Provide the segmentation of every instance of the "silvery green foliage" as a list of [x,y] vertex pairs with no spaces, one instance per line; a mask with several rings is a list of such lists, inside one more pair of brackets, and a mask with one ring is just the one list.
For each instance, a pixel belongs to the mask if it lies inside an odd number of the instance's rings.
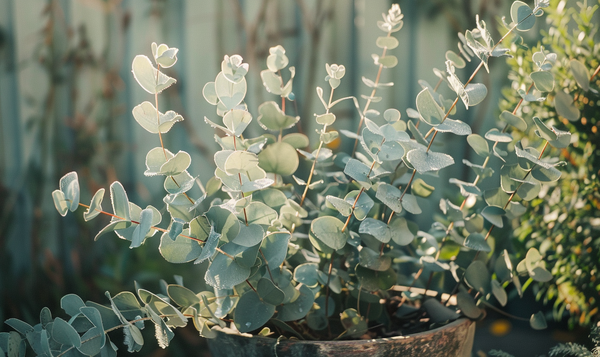
[[[130,201],[120,182],[110,185],[111,221],[95,238],[113,232],[136,248],[160,231],[160,253],[171,263],[209,262],[204,279],[210,288],[194,293],[180,283],[166,286],[161,295],[137,288],[137,295],[125,291],[109,298],[110,307],[85,302],[71,294],[64,298],[63,308],[72,317],[68,322],[45,316],[35,328],[17,320],[8,321],[17,332],[2,336],[4,342],[21,346],[24,337],[40,354],[114,355],[116,349],[104,333],[122,327],[128,351],[138,351],[144,343],[139,330],[151,320],[160,346],[166,348],[176,327],[183,326],[191,319],[202,336],[213,337],[216,330],[231,328],[240,332],[258,331],[268,322],[294,336],[300,333],[286,323],[294,321],[318,337],[361,336],[369,329],[369,322],[389,323],[391,318],[403,318],[402,309],[390,317],[382,304],[396,285],[412,286],[422,273],[450,276],[456,279],[458,308],[463,315],[477,319],[482,313],[479,304],[495,299],[504,306],[507,297],[504,287],[512,282],[520,289],[519,274],[544,282],[550,276],[540,252],[532,249],[518,265],[506,250],[494,250],[492,228],[503,226],[506,218],[523,214],[523,206],[517,201],[535,198],[543,184],[558,180],[560,162],[542,157],[543,150],[514,142],[509,129],[527,124],[512,112],[501,116],[507,124],[481,135],[473,133],[468,124],[451,118],[460,99],[467,108],[482,102],[488,90],[481,84],[463,83],[456,71],[465,61],[455,53],[447,53],[446,72],[436,71],[457,97],[449,100],[424,81],[414,109],[407,109],[408,119],[403,119],[400,111],[393,108],[380,112],[368,107],[379,100],[377,89],[394,85],[362,77],[370,92],[363,107],[355,97],[337,98],[335,91],[342,83],[347,68],[340,64],[325,65],[327,88],[315,88],[324,110],[316,115],[318,144],[310,145],[308,136],[291,130],[300,118],[286,114],[285,102],[293,99],[294,72],[282,46],[272,47],[261,75],[265,89],[277,98],[259,105],[257,120],[266,133],[252,139],[243,134],[254,118],[244,101],[247,90],[246,75],[250,69],[240,55],[224,56],[219,74],[202,89],[205,99],[216,107],[216,113],[205,117],[205,122],[219,132],[214,136],[221,149],[214,154],[215,173],[198,199],[187,194],[198,183],[188,152],[173,152],[162,146],[162,135],[183,118],[173,111],[159,112],[157,95],[177,81],[159,70],[176,64],[177,49],[152,44],[155,67],[147,56],[135,56],[132,74],[143,89],[154,96],[154,104],[147,101],[132,109],[134,118],[148,132],[159,136],[161,143],[146,155],[146,176],[164,176],[167,229],[158,227],[163,220],[161,211],[151,206],[143,209]],[[441,170],[458,163],[447,153],[430,149],[437,134],[463,136],[479,157],[476,163],[463,161],[477,176],[472,183],[452,178],[449,182],[458,195],[440,200],[438,214],[430,227],[420,227],[415,217],[424,213],[421,204],[435,188],[426,181]],[[352,100],[362,121],[357,133],[342,132],[361,145],[356,153],[335,152],[327,146],[340,137],[331,127],[337,119],[332,109],[341,101]],[[395,4],[377,25],[387,34],[375,40],[383,55],[372,55],[378,69],[395,67],[398,60],[387,52],[399,45],[392,34],[401,29],[403,14]],[[507,50],[492,40],[483,22],[477,20],[477,29],[465,33],[461,54],[472,53],[487,70],[487,59],[507,54]],[[79,206],[79,188],[76,173],[68,173],[53,196],[58,212],[63,215]],[[511,11],[513,23],[510,31],[526,31],[545,3],[540,2],[532,9],[517,0]],[[570,143],[570,134],[535,119],[537,133],[546,144],[562,148]],[[421,305],[433,323],[456,319],[461,314],[432,298]],[[539,91],[553,90],[547,71],[554,61],[550,52],[536,56],[540,69],[531,78]],[[103,189],[95,194],[84,216],[89,219],[102,212]],[[533,328],[545,327],[544,315],[537,313],[530,318]],[[493,156],[504,162],[499,173],[487,166]],[[484,190],[479,186],[482,180],[495,180],[496,189]],[[299,171],[300,156],[312,166],[309,172]],[[419,294],[407,292],[401,301],[419,299]],[[456,260],[472,252],[482,258]],[[281,73],[287,66],[290,74],[285,82]],[[339,324],[330,323],[332,316],[340,316]],[[454,200],[462,195],[464,201],[458,206]],[[228,328],[224,321],[234,321]]]

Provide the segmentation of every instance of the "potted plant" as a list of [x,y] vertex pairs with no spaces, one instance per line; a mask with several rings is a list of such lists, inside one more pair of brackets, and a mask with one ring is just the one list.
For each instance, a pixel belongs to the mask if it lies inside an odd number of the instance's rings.
[[[393,5],[377,24],[384,34],[375,41],[382,54],[372,55],[379,72],[375,79],[362,78],[370,93],[361,97],[338,97],[335,90],[343,83],[344,65],[326,64],[326,88],[315,88],[323,109],[315,114],[316,142],[293,130],[300,118],[290,114],[295,72],[281,46],[272,47],[261,77],[265,87],[278,100],[262,103],[253,116],[244,102],[248,66],[239,55],[225,56],[214,82],[205,84],[203,97],[217,109],[204,120],[216,130],[215,140],[222,149],[214,154],[214,177],[203,185],[193,174],[198,171],[187,152],[172,153],[161,140],[182,116],[158,107],[158,95],[177,81],[160,70],[176,64],[178,49],[152,43],[151,56],[137,55],[132,64],[133,77],[152,97],[132,109],[133,118],[161,144],[147,153],[145,175],[164,179],[165,210],[131,203],[122,184],[115,182],[108,188],[112,213],[101,208],[106,189],[97,190],[88,204],[81,203],[77,172],[67,173],[51,196],[61,216],[85,206],[84,220],[107,214],[112,220],[95,237],[115,234],[136,249],[148,239],[160,239],[160,253],[171,263],[208,262],[205,291],[190,291],[179,278],[158,293],[136,286],[135,292],[107,293],[108,305],[85,301],[71,293],[60,300],[68,318],[54,317],[46,308],[41,312],[40,323],[34,326],[13,318],[6,321],[15,331],[0,334],[0,348],[12,355],[24,349],[26,340],[38,355],[116,355],[117,348],[107,334],[121,328],[128,352],[139,351],[144,342],[140,330],[151,321],[159,347],[167,347],[175,329],[191,321],[203,337],[241,342],[235,353],[289,355],[355,351],[399,356],[405,348],[414,355],[469,355],[474,332],[473,320],[484,317],[483,305],[507,303],[506,285],[513,284],[521,290],[520,273],[541,281],[552,278],[539,251],[530,251],[520,262],[508,252],[503,227],[524,213],[523,203],[536,197],[542,185],[559,180],[561,162],[546,157],[551,148],[566,148],[572,140],[570,133],[550,126],[535,116],[529,125],[519,114],[519,108],[555,90],[551,70],[557,55],[543,50],[532,55],[537,67],[525,76],[531,90],[518,91],[522,99],[512,110],[502,112],[500,125],[479,136],[463,121],[450,118],[462,104],[467,109],[484,101],[488,88],[472,81],[492,57],[508,56],[507,39],[519,40],[518,32],[530,30],[549,2],[540,0],[531,7],[520,1],[513,2],[504,37],[494,42],[483,21],[477,20],[477,28],[460,34],[459,53],[447,51],[445,70],[434,70],[440,81],[434,87],[422,81],[415,108],[405,108],[407,119],[395,108],[372,109],[382,88],[394,85],[380,82],[380,71],[398,65],[391,51],[400,44],[393,34],[402,28],[403,16],[398,5]],[[450,178],[451,195],[440,198],[431,182],[441,170],[462,163],[473,170],[473,181]],[[475,162],[456,159],[434,139],[450,135],[462,136],[480,158]],[[336,104],[349,102],[361,119],[356,131],[333,131]],[[536,130],[536,141],[514,142],[512,128]],[[455,70],[464,67],[467,60],[479,64],[465,82]],[[536,312],[530,319],[533,328],[545,328],[544,315]],[[265,132],[252,138],[247,129],[254,118]],[[335,151],[327,147],[342,137],[351,149]],[[425,200],[435,200],[436,212],[426,215],[421,207]],[[204,192],[199,198],[187,194],[196,184]],[[231,354],[218,342],[212,353]],[[443,84],[449,86],[450,100],[440,93]],[[498,171],[489,167],[496,158],[503,163]],[[251,351],[250,344],[267,350]]]

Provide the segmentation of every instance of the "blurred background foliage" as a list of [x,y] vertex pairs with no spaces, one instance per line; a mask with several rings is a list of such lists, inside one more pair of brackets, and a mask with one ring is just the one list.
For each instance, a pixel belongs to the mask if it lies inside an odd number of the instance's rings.
[[[598,1],[582,1],[569,8],[564,0],[552,0],[547,12],[548,29],[542,30],[543,40],[539,45],[528,49],[517,49],[515,58],[508,61],[511,68],[512,86],[502,91],[506,99],[501,102],[502,109],[512,108],[520,98],[515,97],[515,90],[523,85],[520,73],[528,73],[534,65],[531,60],[532,53],[542,46],[557,53],[560,63],[553,68],[558,87],[564,89],[574,101],[577,110],[569,113],[556,108],[547,101],[530,104],[531,112],[523,117],[530,118],[534,115],[553,122],[558,127],[563,126],[578,136],[579,141],[568,150],[561,150],[561,159],[569,162],[558,185],[551,186],[536,199],[529,203],[530,209],[515,229],[517,250],[523,254],[531,247],[537,247],[543,255],[547,256],[555,279],[550,283],[533,286],[536,298],[552,305],[555,319],[559,320],[568,314],[571,327],[578,325],[587,326],[598,320],[600,304],[600,283],[597,279],[600,266],[600,129],[600,77],[598,73],[600,62],[600,35],[598,31]],[[588,78],[594,76],[591,82],[577,76],[578,71]],[[535,136],[530,134],[522,140],[535,141]]]
[[[314,89],[325,78],[324,63],[343,63],[348,70],[339,96],[364,94],[361,76],[374,77],[376,70],[370,55],[376,50],[377,21],[392,1],[388,0],[0,0],[0,322],[11,316],[34,322],[43,305],[57,312],[60,296],[76,291],[82,298],[102,302],[104,291],[132,290],[133,280],[156,290],[160,278],[171,281],[174,274],[181,275],[190,289],[201,283],[201,268],[190,264],[176,266],[166,263],[158,252],[156,239],[133,251],[112,236],[93,243],[92,238],[107,220],[86,224],[78,214],[63,218],[56,214],[50,194],[61,176],[70,171],[78,171],[84,199],[116,179],[123,183],[133,202],[161,207],[162,181],[143,179],[145,152],[158,144],[132,122],[131,108],[147,97],[135,84],[129,68],[135,54],[147,54],[152,41],[180,48],[178,65],[167,72],[179,82],[161,98],[162,105],[180,113],[186,119],[165,137],[165,145],[172,151],[187,150],[203,183],[212,175],[213,132],[202,119],[214,115],[214,108],[202,99],[202,88],[217,71],[224,54],[240,54],[251,67],[263,69],[269,47],[282,43],[297,75],[294,83],[296,104],[290,111],[301,116],[302,132],[315,132],[309,125],[317,100]],[[592,217],[598,217],[598,135],[590,129],[598,124],[597,94],[582,91],[567,76],[568,66],[557,78],[577,94],[583,119],[564,124],[580,133],[580,146],[568,155],[570,178],[546,193],[555,199],[537,204],[530,221],[517,231],[524,253],[530,245],[542,246],[548,235],[565,237],[545,248],[555,253],[561,243],[569,254],[557,255],[557,278],[567,274],[569,283],[535,288],[558,307],[579,313],[589,323],[599,300],[589,301],[591,282],[598,266],[598,232]],[[376,109],[414,107],[414,99],[420,90],[419,79],[437,83],[432,67],[444,68],[446,50],[456,50],[457,34],[475,26],[475,13],[488,23],[493,36],[499,39],[499,17],[508,13],[509,2],[498,0],[400,0],[406,22],[398,37],[401,45],[395,52],[400,64],[383,75],[382,81],[397,82]],[[504,69],[480,74],[477,80],[489,87],[486,104],[456,114],[481,134],[493,126],[499,112],[496,104],[503,97],[506,106],[514,106],[515,92],[501,90],[517,77],[505,77],[506,63],[498,59],[490,64]],[[566,57],[580,60],[590,68],[598,65],[598,47],[587,53],[577,52],[577,23],[565,27],[557,11],[523,36],[531,49],[537,49],[540,31],[548,35],[546,45]],[[267,97],[256,71],[249,72],[247,102],[252,113]],[[355,130],[358,119],[351,108],[340,106],[335,129]],[[509,64],[515,73],[530,73],[529,51],[521,49],[520,56]],[[573,195],[584,200],[592,215],[577,214],[567,205]],[[557,227],[549,217],[556,210],[579,223]],[[446,143],[455,146],[456,157],[469,159],[464,144]],[[575,1],[569,0],[565,7],[571,15],[579,11]],[[458,74],[464,76],[472,72],[478,63],[471,62]],[[470,171],[457,166],[466,180]],[[445,177],[440,178],[436,186],[444,189]],[[599,23],[597,13],[591,23]],[[350,141],[334,145],[353,145]],[[542,105],[540,110],[554,111]]]

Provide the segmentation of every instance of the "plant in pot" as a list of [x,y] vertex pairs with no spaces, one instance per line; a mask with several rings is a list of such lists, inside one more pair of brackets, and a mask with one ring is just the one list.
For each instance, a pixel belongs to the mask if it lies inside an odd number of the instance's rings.
[[[109,333],[121,328],[128,351],[140,351],[144,341],[140,330],[150,321],[160,347],[167,347],[175,329],[191,321],[202,336],[215,340],[213,354],[296,355],[358,352],[385,355],[469,355],[474,332],[473,320],[484,316],[483,305],[507,303],[506,285],[522,286],[518,272],[540,281],[550,275],[540,254],[529,253],[520,263],[510,253],[505,224],[524,213],[523,203],[536,197],[541,185],[559,180],[561,163],[545,155],[549,147],[566,148],[571,141],[570,133],[551,127],[535,116],[530,125],[516,113],[526,102],[544,100],[543,93],[554,91],[554,80],[550,71],[557,55],[543,51],[534,54],[537,66],[525,79],[532,84],[512,110],[501,113],[499,126],[479,136],[465,122],[449,117],[460,114],[458,106],[472,107],[486,99],[487,87],[473,80],[490,58],[510,55],[503,43],[532,28],[548,2],[537,0],[533,7],[515,0],[504,36],[495,43],[482,20],[477,19],[477,28],[459,35],[458,53],[448,50],[445,70],[434,70],[440,81],[434,87],[421,80],[422,89],[416,97],[416,109],[406,108],[407,120],[397,108],[374,110],[380,90],[394,83],[380,83],[381,70],[396,66],[397,58],[388,53],[400,44],[393,36],[404,24],[399,6],[394,4],[377,25],[386,34],[375,41],[382,54],[372,55],[379,72],[375,79],[362,78],[370,93],[359,98],[336,96],[336,89],[343,83],[344,65],[325,65],[327,88],[315,88],[323,109],[315,114],[316,142],[293,130],[300,118],[289,114],[295,71],[281,46],[272,47],[260,79],[277,101],[268,101],[257,107],[256,122],[267,132],[252,137],[247,129],[254,118],[244,101],[248,66],[239,55],[225,56],[214,82],[207,83],[202,94],[215,107],[217,112],[204,120],[216,130],[215,140],[222,149],[214,154],[214,177],[203,185],[195,176],[189,153],[168,151],[161,138],[183,117],[172,111],[160,112],[157,95],[177,81],[160,70],[175,65],[178,49],[152,44],[152,58],[136,56],[131,67],[136,80],[153,98],[132,108],[135,120],[161,143],[146,155],[146,175],[164,178],[165,210],[130,203],[123,185],[115,181],[109,189],[112,214],[102,209],[105,188],[94,193],[89,205],[81,203],[77,173],[67,173],[60,181],[60,188],[52,193],[57,210],[64,215],[83,206],[85,221],[104,214],[112,219],[95,237],[114,233],[135,249],[149,239],[160,239],[160,252],[169,263],[205,263],[206,290],[190,291],[178,277],[158,294],[137,286],[134,292],[107,293],[108,305],[85,301],[71,293],[60,300],[68,318],[55,317],[45,308],[35,326],[13,318],[6,321],[15,331],[0,334],[0,348],[12,355],[21,353],[27,341],[36,353],[49,356],[116,355],[117,346],[110,341]],[[442,150],[453,151],[434,139],[452,135],[463,138],[479,157],[479,163],[456,159]],[[356,131],[332,131],[336,119],[335,106],[349,102],[361,119]],[[470,182],[452,177],[437,185],[451,190],[440,200],[432,184],[447,167],[461,163],[474,171]],[[509,131],[528,127],[540,136],[536,142],[515,142]],[[465,67],[468,60],[478,64],[464,84],[455,69]],[[352,150],[335,152],[329,147],[342,133]],[[536,312],[530,318],[533,328],[545,328],[544,315]],[[434,200],[428,207],[439,207],[433,215],[424,214],[422,207]],[[197,185],[204,194],[192,198],[190,190]],[[491,168],[492,161],[502,162],[499,171]],[[447,85],[451,100],[439,92]]]

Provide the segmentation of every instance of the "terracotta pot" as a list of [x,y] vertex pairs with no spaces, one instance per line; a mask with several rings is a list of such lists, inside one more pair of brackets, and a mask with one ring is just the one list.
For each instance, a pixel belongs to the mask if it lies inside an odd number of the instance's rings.
[[248,357],[305,357],[338,356],[350,357],[355,356],[384,357],[419,357],[423,356],[434,357],[470,357],[475,333],[475,323],[467,319],[460,319],[441,327],[429,331],[411,335],[369,340],[323,341],[279,340],[266,337],[248,337],[219,332],[217,338],[207,340],[213,357],[229,357],[233,356]]

